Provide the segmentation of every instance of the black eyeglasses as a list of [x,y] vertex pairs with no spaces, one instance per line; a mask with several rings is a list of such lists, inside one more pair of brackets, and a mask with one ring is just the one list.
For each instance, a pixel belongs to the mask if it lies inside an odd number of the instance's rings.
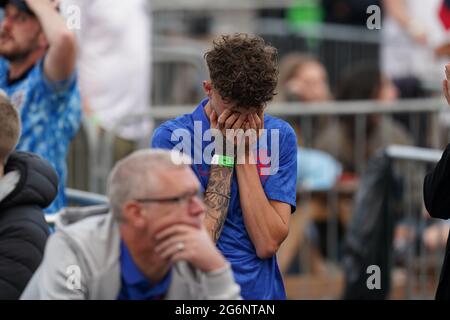
[[135,201],[143,203],[159,202],[162,203],[176,203],[181,204],[188,203],[194,199],[196,197],[200,199],[201,201],[203,198],[203,193],[200,191],[194,191],[196,192],[191,192],[185,193],[179,196],[163,198],[146,198],[134,199]]

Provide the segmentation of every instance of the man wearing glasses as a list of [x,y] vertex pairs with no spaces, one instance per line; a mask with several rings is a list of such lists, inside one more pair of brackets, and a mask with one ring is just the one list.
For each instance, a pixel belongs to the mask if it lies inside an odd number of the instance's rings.
[[230,265],[215,247],[203,224],[206,208],[199,196],[200,185],[189,166],[190,158],[160,150],[143,150],[134,153],[116,164],[108,178],[108,194],[111,209],[100,207],[66,210],[57,221],[57,231],[49,238],[43,261],[25,290],[22,299],[101,299],[114,300],[197,299],[240,299],[240,289],[234,280]]

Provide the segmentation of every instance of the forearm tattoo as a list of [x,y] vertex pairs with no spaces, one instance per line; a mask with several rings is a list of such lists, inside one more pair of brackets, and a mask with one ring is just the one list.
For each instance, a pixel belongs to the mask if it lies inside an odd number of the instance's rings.
[[207,207],[207,212],[206,216],[208,231],[215,243],[219,239],[227,214],[230,200],[232,176],[233,174],[233,168],[223,167],[215,165],[211,165],[210,174],[204,200]]

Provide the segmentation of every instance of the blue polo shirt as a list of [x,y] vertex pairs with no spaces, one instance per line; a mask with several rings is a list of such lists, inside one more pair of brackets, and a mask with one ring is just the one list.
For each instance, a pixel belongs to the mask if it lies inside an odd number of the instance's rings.
[[[242,298],[255,300],[266,299],[286,299],[285,290],[275,256],[271,258],[262,260],[257,257],[255,248],[248,234],[244,223],[236,174],[234,173],[232,181],[230,202],[227,217],[220,237],[217,246],[231,264],[236,281],[241,287]],[[257,164],[262,186],[268,199],[288,203],[294,213],[296,204],[296,188],[297,160],[296,156],[297,144],[295,132],[289,124],[282,120],[265,114],[264,123],[266,131],[260,139],[261,143],[258,148],[258,159]],[[204,107],[209,101],[205,98],[193,112],[164,123],[155,131],[152,141],[152,148],[175,149],[180,150],[180,142],[184,147],[183,152],[189,154],[194,160],[192,168],[206,191],[208,182],[210,166],[204,161],[203,151],[210,151],[211,140],[209,136],[202,140],[203,133],[210,128],[209,120],[204,111]]]
[[50,206],[44,210],[48,213],[55,213],[67,205],[64,187],[67,179],[67,169],[66,158],[70,142],[78,131],[81,121],[81,108],[80,95],[77,84],[76,71],[66,80],[58,82],[48,80],[44,72],[44,58],[39,61],[19,79],[12,82],[8,82],[9,64],[5,59],[0,58],[0,89],[6,93],[21,115],[22,131],[20,140],[17,146],[17,150],[32,152],[40,155],[52,165],[58,174],[59,183],[57,196]]
[[121,281],[121,290],[117,299],[120,300],[159,300],[164,299],[169,287],[171,280],[171,272],[169,271],[168,273],[159,283],[152,285],[145,276],[138,268],[134,262],[125,244],[121,240],[120,249],[120,259]]

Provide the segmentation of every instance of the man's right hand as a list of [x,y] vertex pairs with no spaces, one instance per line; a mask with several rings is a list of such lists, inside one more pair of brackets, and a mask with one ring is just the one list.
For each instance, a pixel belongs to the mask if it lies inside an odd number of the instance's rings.
[[212,272],[224,268],[227,264],[226,260],[218,250],[212,241],[203,224],[200,229],[187,225],[178,224],[165,229],[156,235],[157,245],[154,250],[163,258],[168,260],[172,263],[179,261],[186,261],[195,267],[205,272]]
[[205,112],[208,117],[210,121],[210,128],[218,131],[224,136],[226,136],[226,130],[229,129],[235,129],[233,130],[243,129],[245,124],[247,123],[247,116],[242,114],[233,112],[229,110],[225,110],[219,117],[209,104],[205,108]]
[[61,14],[55,9],[59,1],[43,0],[25,0],[31,11],[33,11],[39,21],[49,46],[44,63],[44,72],[48,79],[52,82],[69,80],[75,69],[77,54],[77,43],[75,34],[68,28],[65,20]]
[[[248,146],[256,142],[261,135],[264,128],[264,124],[263,120],[264,116],[263,110],[257,113],[242,114],[228,110],[225,110],[219,117],[216,113],[208,104],[204,109],[210,121],[210,125],[211,129],[215,129],[213,136],[217,137],[220,133],[221,135],[219,138],[223,140],[224,135],[226,137],[227,141],[232,142],[234,146],[238,146],[243,143],[244,143]],[[251,136],[246,136],[244,141],[244,134],[250,130],[255,134]]]
[[208,104],[205,108],[205,112],[210,121],[210,128],[216,144],[216,152],[223,154],[227,154],[236,148],[241,142],[239,139],[240,135],[237,134],[238,130],[245,130],[245,125],[248,123],[247,116],[242,114],[226,110],[219,116],[217,114]]

